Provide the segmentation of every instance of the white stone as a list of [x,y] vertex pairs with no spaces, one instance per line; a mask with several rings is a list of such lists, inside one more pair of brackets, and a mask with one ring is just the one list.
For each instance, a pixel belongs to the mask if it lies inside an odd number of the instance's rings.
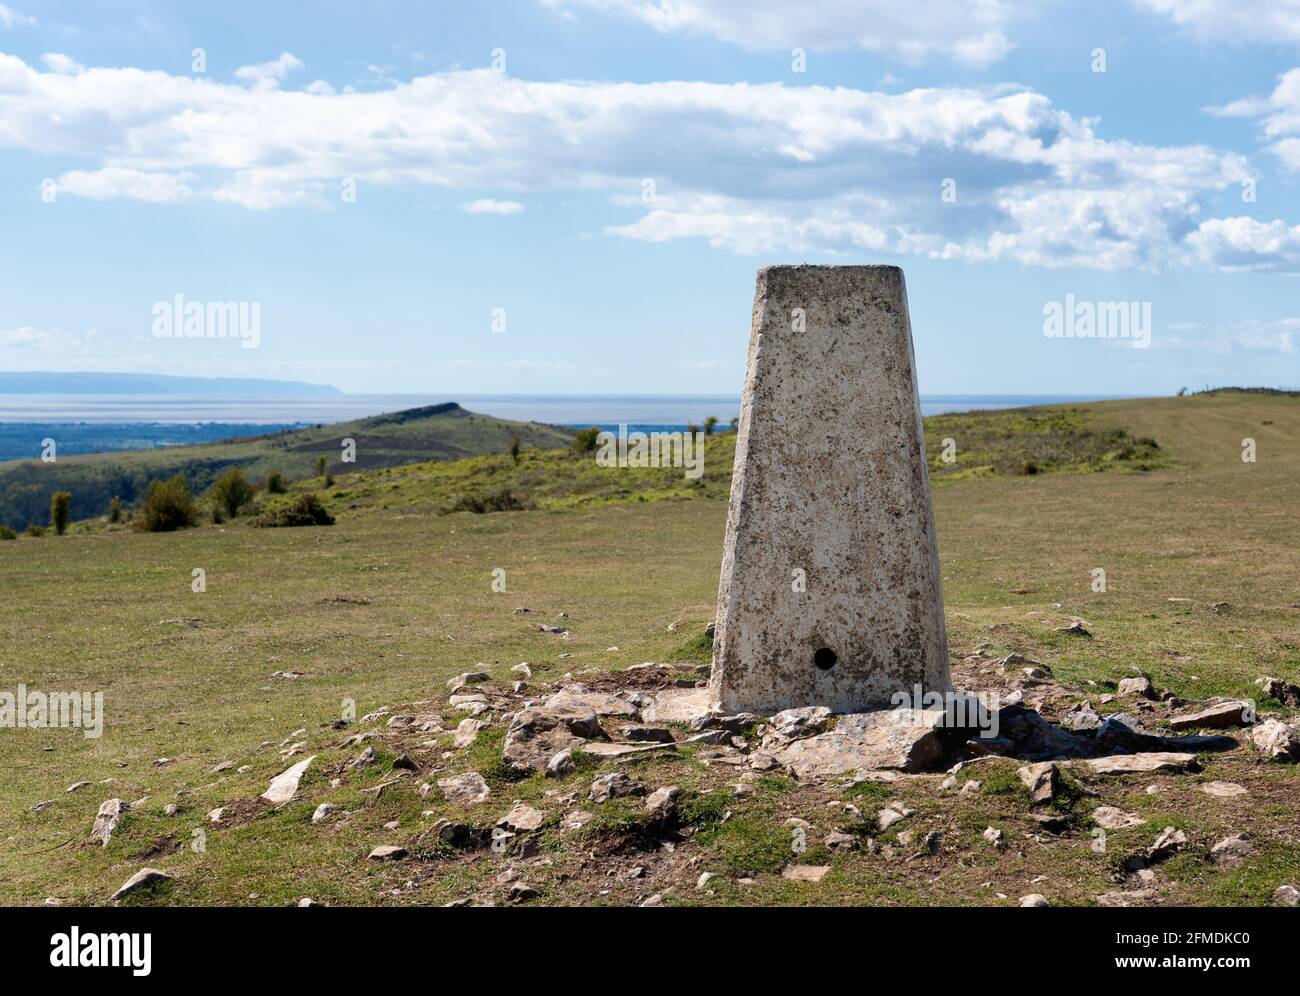
[[897,690],[951,691],[937,556],[904,280],[900,268],[884,266],[771,266],[759,270],[717,607],[710,701],[727,713],[746,711],[768,714],[788,708],[820,704],[840,713],[887,704]]

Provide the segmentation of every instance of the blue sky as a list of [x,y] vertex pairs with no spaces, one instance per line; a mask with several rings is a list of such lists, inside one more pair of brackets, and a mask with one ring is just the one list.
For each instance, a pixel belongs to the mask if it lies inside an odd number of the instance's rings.
[[[740,390],[756,268],[775,262],[897,263],[906,274],[923,393],[1155,394],[1208,384],[1300,384],[1300,0],[1111,0],[1101,3],[658,0],[516,0],[510,3],[227,3],[219,5],[5,0],[0,4],[0,370],[115,370],[308,379],[359,392],[728,393]],[[257,301],[263,318],[258,349],[224,339],[158,339],[151,334],[152,306],[180,294],[190,301]],[[1151,302],[1152,343],[1044,337],[1044,306],[1074,300]],[[956,201],[942,200],[944,179],[955,181]],[[504,309],[505,330],[492,331],[493,310]]]

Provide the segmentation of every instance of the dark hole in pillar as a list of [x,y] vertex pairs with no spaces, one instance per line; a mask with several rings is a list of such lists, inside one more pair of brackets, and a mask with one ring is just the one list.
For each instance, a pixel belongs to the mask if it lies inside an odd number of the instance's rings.
[[837,662],[837,656],[833,650],[824,647],[815,651],[813,658],[814,666],[821,670],[827,671],[833,668]]

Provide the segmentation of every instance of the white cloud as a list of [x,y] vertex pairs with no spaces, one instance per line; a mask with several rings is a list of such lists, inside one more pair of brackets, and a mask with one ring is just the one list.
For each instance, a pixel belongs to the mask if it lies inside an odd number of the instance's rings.
[[1300,351],[1300,318],[1284,318],[1275,320],[1244,320],[1218,324],[1195,322],[1170,324],[1167,328],[1168,335],[1159,336],[1159,344],[1164,348],[1192,346],[1220,353],[1241,352],[1253,352],[1295,354]]
[[1133,0],[1139,6],[1166,17],[1188,30],[1200,40],[1214,42],[1257,42],[1270,43],[1285,42],[1300,43],[1300,0]]
[[74,74],[83,71],[84,67],[66,55],[59,53],[47,53],[42,56],[42,60],[47,67],[57,73]]
[[517,201],[489,199],[474,200],[463,205],[461,209],[472,214],[514,215],[525,211],[525,205]]
[[30,326],[19,326],[6,329],[0,327],[0,350],[19,351],[38,351],[44,356],[56,354],[82,353],[90,348],[97,334],[95,330],[90,330],[81,336],[56,329],[47,329]]
[[1199,260],[1228,271],[1247,271],[1251,270],[1300,272],[1300,225],[1290,226],[1279,220],[1260,222],[1248,216],[1206,220],[1187,239],[1188,245]]
[[277,59],[267,62],[239,67],[235,71],[234,76],[244,82],[249,82],[260,88],[270,88],[285,80],[290,72],[304,68],[304,63],[291,53],[282,52]]
[[1289,171],[1300,171],[1300,125],[1300,67],[1280,74],[1276,87],[1267,97],[1249,96],[1221,106],[1205,108],[1212,115],[1223,117],[1259,118],[1261,130],[1265,137],[1273,140],[1267,147]]
[[36,18],[22,14],[16,11],[4,4],[0,3],[0,27],[11,28],[18,25],[28,26],[36,24]]
[[[88,68],[74,74],[41,71],[0,53],[0,146],[87,160],[88,168],[64,174],[63,189],[85,197],[129,197],[156,202],[207,199],[258,209],[338,204],[339,181],[507,193],[604,192],[625,218],[608,226],[618,236],[653,241],[698,237],[726,250],[747,253],[905,253],[966,260],[1007,260],[1033,265],[1155,269],[1189,258],[1188,232],[1205,231],[1202,201],[1248,176],[1245,158],[1199,145],[1157,146],[1101,138],[1095,121],[1074,117],[1031,89],[1011,87],[917,89],[899,93],[776,84],[530,82],[486,70],[444,72],[364,92],[257,88],[130,68]],[[521,201],[490,198],[470,203],[497,212]],[[956,203],[939,199],[943,178],[956,180]],[[644,179],[655,180],[655,200],[641,201]]]
[[190,198],[194,194],[187,184],[190,174],[162,172],[148,172],[126,167],[108,167],[93,171],[70,171],[59,177],[55,187],[58,192],[98,200],[126,198],[155,203],[172,203]]
[[680,31],[707,34],[749,49],[788,52],[796,47],[816,50],[861,49],[913,64],[940,54],[967,65],[986,66],[1003,58],[1012,46],[1002,32],[1018,12],[1017,5],[1006,0],[831,0],[797,3],[786,0],[543,0],[549,6],[570,14],[581,8],[631,17],[663,33]]

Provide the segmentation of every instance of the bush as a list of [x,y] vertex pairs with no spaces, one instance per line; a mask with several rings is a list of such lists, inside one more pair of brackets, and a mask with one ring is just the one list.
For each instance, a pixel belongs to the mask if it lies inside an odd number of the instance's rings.
[[466,511],[478,514],[503,511],[524,510],[533,507],[531,502],[517,495],[507,487],[498,490],[472,495],[463,494],[456,497],[448,508],[449,512]]
[[198,520],[198,511],[184,476],[179,474],[167,481],[151,481],[140,510],[139,528],[148,532],[166,532],[194,526]]
[[268,492],[278,494],[286,493],[286,487],[281,472],[277,471],[272,471],[267,476],[265,485]]
[[291,527],[321,525],[333,525],[335,520],[326,510],[316,495],[310,493],[299,496],[288,505],[259,516],[254,525],[265,527]]
[[8,541],[17,539],[17,533],[11,528],[7,526],[0,526],[0,541]]
[[598,446],[598,440],[601,430],[595,427],[578,430],[571,445],[574,452],[581,454],[594,452]]
[[31,523],[26,527],[25,534],[31,537],[43,537],[46,531],[45,528],[35,523]]
[[233,467],[223,472],[211,486],[209,493],[216,509],[231,518],[237,517],[239,509],[254,497],[254,490],[241,469]]
[[67,529],[70,513],[71,494],[67,491],[60,491],[52,494],[50,511],[51,525],[58,535],[64,535]]
[[122,506],[119,496],[114,496],[111,501],[108,516],[109,522],[115,524],[120,522],[122,517]]

